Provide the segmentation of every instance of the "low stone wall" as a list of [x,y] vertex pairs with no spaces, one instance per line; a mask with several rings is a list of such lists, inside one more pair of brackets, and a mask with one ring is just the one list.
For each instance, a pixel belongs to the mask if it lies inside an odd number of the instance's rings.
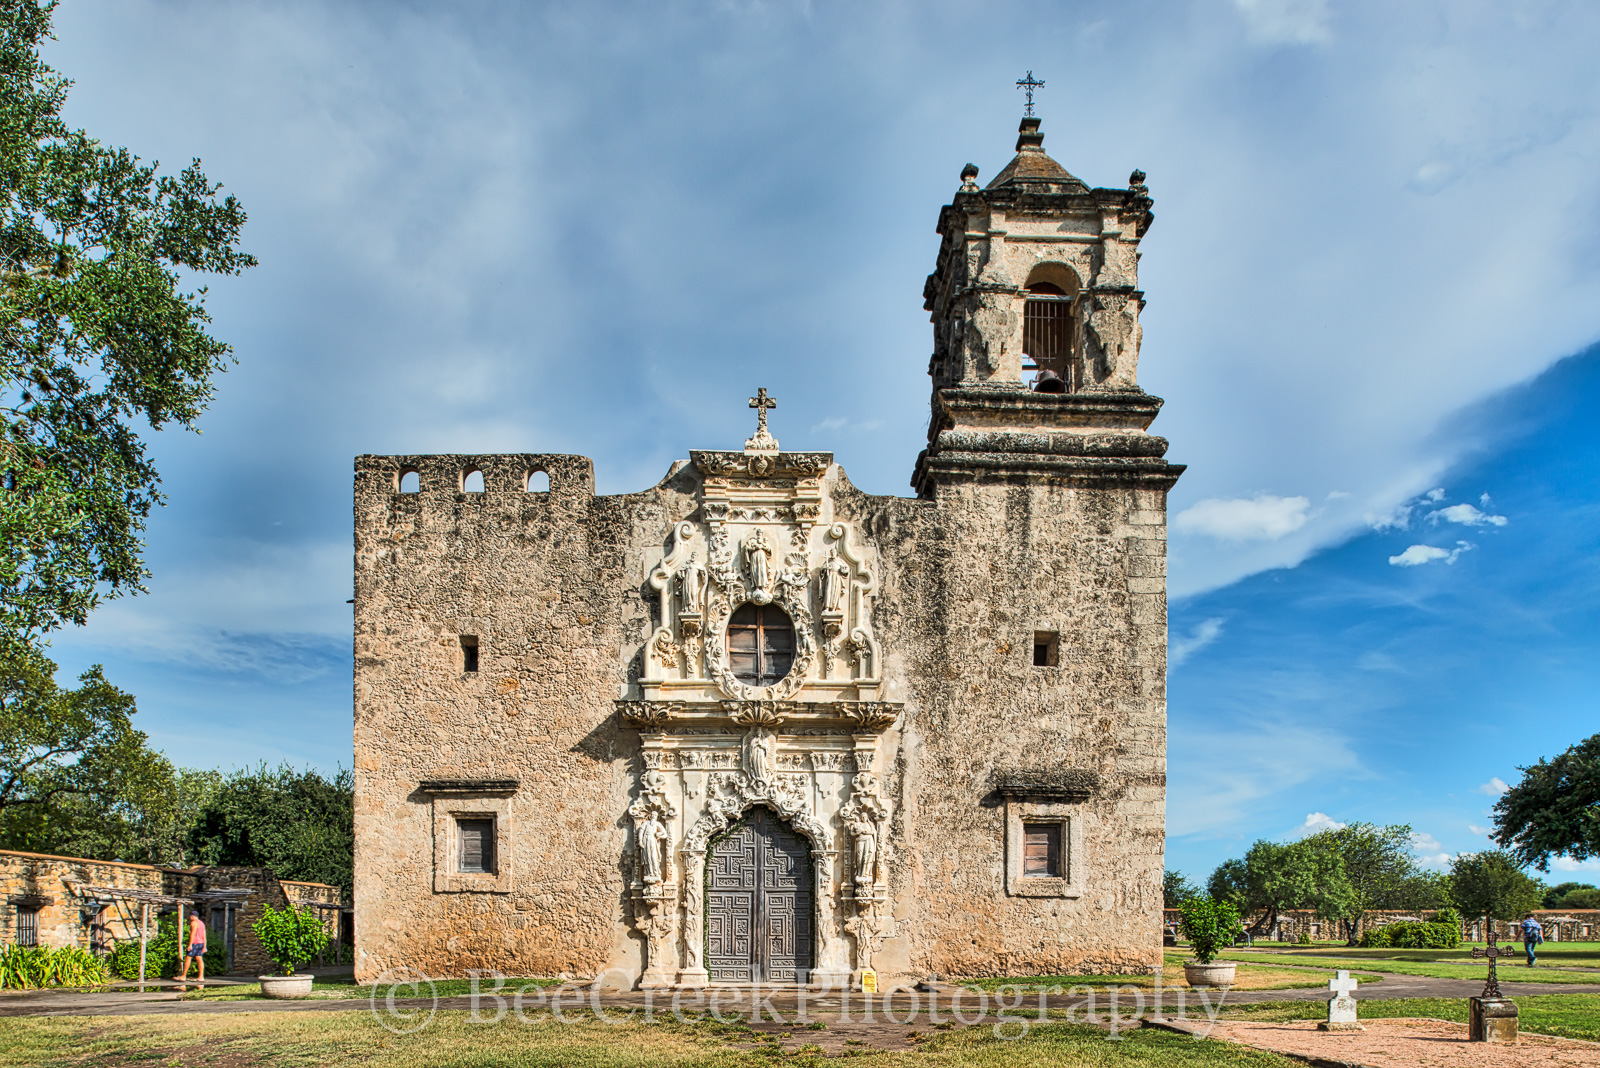
[[[1303,933],[1315,941],[1343,940],[1345,936],[1342,924],[1336,921],[1321,920],[1312,912],[1305,910],[1280,911],[1275,926],[1255,935],[1256,941],[1297,942]],[[1533,915],[1542,924],[1545,940],[1553,942],[1600,941],[1600,910],[1536,910]],[[1358,937],[1367,930],[1396,922],[1434,920],[1435,910],[1404,911],[1400,910],[1382,910],[1365,913],[1356,931]],[[1520,941],[1520,921],[1494,921],[1491,926],[1495,941]],[[1480,919],[1463,921],[1462,940],[1470,942],[1485,942],[1484,922]],[[1182,914],[1179,909],[1164,909],[1164,924],[1175,931]],[[1246,928],[1260,927],[1267,916],[1259,913],[1245,918]]]
[[[275,967],[252,930],[266,904],[280,909],[291,903],[330,906],[322,909],[332,937],[339,937],[340,888],[326,884],[280,880],[268,869],[244,867],[203,867],[180,869],[0,850],[0,944],[16,943],[19,932],[18,911],[36,908],[37,944],[51,947],[72,946],[107,954],[117,942],[139,939],[140,904],[126,900],[98,900],[78,895],[75,885],[142,890],[176,897],[210,890],[247,889],[254,892],[235,907],[233,973],[259,974]],[[155,931],[158,912],[175,912],[175,906],[152,907],[151,934]],[[225,937],[221,930],[211,930],[208,938],[215,940]],[[210,921],[210,911],[202,904],[202,918]]]

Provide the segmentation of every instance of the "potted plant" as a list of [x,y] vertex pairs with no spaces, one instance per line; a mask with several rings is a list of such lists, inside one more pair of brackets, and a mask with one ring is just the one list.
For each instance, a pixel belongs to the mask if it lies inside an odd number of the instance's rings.
[[261,918],[251,926],[265,950],[282,970],[282,975],[259,975],[263,996],[270,998],[296,998],[308,996],[312,991],[313,976],[309,973],[297,974],[295,968],[323,949],[328,941],[328,935],[322,921],[308,908],[300,911],[290,904],[280,911],[265,905]]
[[1236,966],[1235,962],[1218,962],[1215,958],[1235,940],[1242,929],[1237,909],[1233,904],[1209,898],[1195,898],[1182,904],[1181,928],[1190,943],[1195,959],[1184,964],[1185,978],[1191,986],[1231,985],[1235,978]]

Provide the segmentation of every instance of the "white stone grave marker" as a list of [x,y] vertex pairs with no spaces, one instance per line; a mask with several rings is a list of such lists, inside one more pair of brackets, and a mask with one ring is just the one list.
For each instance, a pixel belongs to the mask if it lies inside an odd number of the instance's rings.
[[1356,999],[1352,996],[1359,983],[1352,979],[1348,971],[1339,970],[1335,979],[1329,981],[1329,989],[1335,996],[1328,1000],[1328,1019],[1317,1026],[1322,1030],[1331,1031],[1365,1030],[1358,1022]]

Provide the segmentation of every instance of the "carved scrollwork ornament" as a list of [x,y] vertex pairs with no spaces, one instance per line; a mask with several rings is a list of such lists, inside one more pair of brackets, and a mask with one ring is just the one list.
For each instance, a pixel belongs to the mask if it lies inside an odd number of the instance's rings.
[[648,701],[618,701],[617,706],[624,721],[630,725],[645,728],[660,728],[678,715],[682,709],[681,704],[676,702]]

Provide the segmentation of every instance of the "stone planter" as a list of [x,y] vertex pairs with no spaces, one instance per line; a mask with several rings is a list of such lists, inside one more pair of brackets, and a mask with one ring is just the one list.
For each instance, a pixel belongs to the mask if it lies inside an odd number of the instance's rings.
[[275,975],[258,977],[264,997],[276,999],[290,999],[307,997],[312,992],[313,974],[297,974],[290,976]]
[[1184,963],[1185,979],[1191,987],[1209,987],[1231,985],[1235,980],[1236,962],[1223,962],[1201,963],[1193,960]]

